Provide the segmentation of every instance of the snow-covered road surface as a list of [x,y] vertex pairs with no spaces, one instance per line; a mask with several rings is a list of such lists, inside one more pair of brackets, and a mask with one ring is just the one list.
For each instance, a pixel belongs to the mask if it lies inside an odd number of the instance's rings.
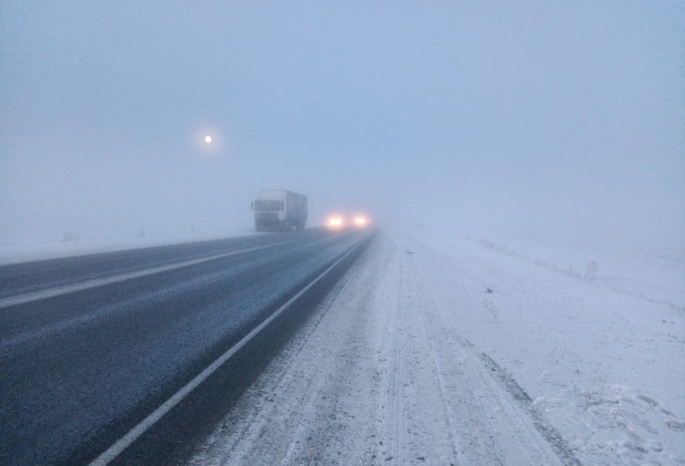
[[[192,465],[354,464],[565,465],[683,464],[683,370],[683,312],[672,306],[655,303],[582,280],[465,239],[442,241],[423,232],[419,235],[382,234],[282,353],[251,388],[190,461]],[[651,314],[635,321],[639,312]]]

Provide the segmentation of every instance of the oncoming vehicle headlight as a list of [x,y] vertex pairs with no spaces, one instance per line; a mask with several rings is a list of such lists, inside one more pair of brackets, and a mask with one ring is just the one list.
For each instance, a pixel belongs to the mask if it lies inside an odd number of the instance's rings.
[[354,225],[357,227],[363,227],[367,226],[368,222],[367,218],[362,216],[356,216],[354,219]]
[[329,218],[327,222],[327,226],[333,228],[340,228],[342,227],[344,223],[342,217],[336,216],[334,216]]

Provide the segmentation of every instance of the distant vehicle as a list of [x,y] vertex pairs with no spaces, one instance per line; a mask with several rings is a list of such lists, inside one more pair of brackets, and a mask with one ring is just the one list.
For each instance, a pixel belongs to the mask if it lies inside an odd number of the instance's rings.
[[255,228],[257,232],[266,231],[290,231],[293,227],[299,230],[304,229],[307,222],[307,196],[282,189],[268,189],[266,190],[260,190],[256,198],[252,203],[252,209],[254,212]]
[[369,220],[367,216],[363,215],[356,215],[347,217],[337,214],[328,217],[326,221],[326,226],[330,229],[334,230],[338,230],[343,229],[348,227],[361,228],[366,228],[369,224]]
[[361,215],[356,215],[355,217],[354,215],[353,223],[354,227],[359,228],[363,228],[367,227],[369,223],[369,219],[365,216]]
[[346,223],[344,218],[340,215],[335,214],[337,215],[331,215],[326,221],[326,225],[329,229],[336,230],[342,229],[346,227]]

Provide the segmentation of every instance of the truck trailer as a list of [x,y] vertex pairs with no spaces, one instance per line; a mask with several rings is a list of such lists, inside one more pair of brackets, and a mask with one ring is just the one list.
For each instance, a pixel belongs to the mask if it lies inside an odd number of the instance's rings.
[[260,191],[255,199],[252,203],[252,209],[254,212],[255,228],[257,232],[266,231],[290,231],[293,227],[299,230],[304,229],[307,221],[307,196],[282,189],[266,189]]

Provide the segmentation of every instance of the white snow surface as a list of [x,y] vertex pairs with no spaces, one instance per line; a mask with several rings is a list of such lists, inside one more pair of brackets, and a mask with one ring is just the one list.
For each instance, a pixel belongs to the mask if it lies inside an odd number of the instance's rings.
[[82,239],[78,237],[69,237],[61,242],[29,242],[0,245],[0,265],[66,257],[152,247],[203,241],[258,234],[252,230],[232,230],[201,234],[171,235],[163,235],[93,239]]
[[252,386],[191,459],[191,465],[357,464],[526,465],[685,465],[685,262],[678,255],[653,256],[628,252],[499,244],[485,239],[416,229],[383,232],[282,352]]

